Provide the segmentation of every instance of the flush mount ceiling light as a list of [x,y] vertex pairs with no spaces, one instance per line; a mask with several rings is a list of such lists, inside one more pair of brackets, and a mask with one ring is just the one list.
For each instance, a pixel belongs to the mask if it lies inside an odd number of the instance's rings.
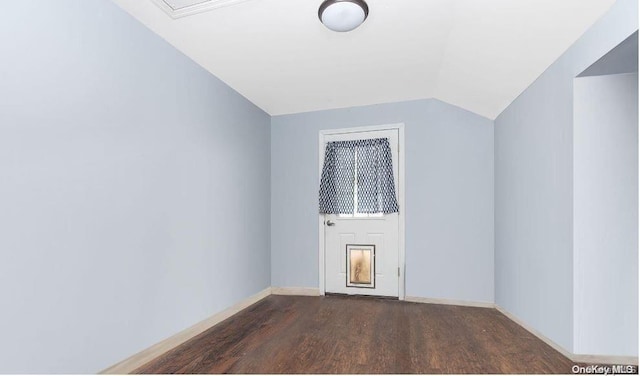
[[318,17],[325,26],[331,30],[339,32],[346,32],[354,29],[364,22],[368,15],[369,11],[368,6],[364,0],[325,0],[320,6],[318,13]]

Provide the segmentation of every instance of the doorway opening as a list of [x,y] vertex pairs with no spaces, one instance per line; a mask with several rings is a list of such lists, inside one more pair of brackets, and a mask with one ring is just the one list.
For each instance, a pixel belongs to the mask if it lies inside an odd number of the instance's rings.
[[[638,89],[638,33],[637,31],[602,57],[574,79],[573,178],[573,256],[574,308],[573,353],[578,354],[613,354],[637,356],[638,352]],[[615,310],[608,309],[613,305],[617,306]]]

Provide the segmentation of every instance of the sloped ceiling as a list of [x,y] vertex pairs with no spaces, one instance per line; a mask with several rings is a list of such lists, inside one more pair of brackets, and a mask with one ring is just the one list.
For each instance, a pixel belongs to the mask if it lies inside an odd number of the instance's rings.
[[614,4],[615,0],[367,0],[371,12],[365,23],[350,33],[337,33],[326,29],[318,20],[317,11],[322,0],[248,0],[174,20],[151,0],[112,0],[146,26],[271,115],[275,115],[425,98],[435,98],[493,119]]

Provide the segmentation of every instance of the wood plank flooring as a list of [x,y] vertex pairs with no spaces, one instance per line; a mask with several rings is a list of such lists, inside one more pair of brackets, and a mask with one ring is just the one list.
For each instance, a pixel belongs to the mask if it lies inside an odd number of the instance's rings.
[[570,373],[573,362],[494,309],[401,302],[395,300],[333,296],[320,297],[278,296],[272,295],[139,368],[134,372],[147,374],[190,373],[343,373],[351,374],[408,373]]

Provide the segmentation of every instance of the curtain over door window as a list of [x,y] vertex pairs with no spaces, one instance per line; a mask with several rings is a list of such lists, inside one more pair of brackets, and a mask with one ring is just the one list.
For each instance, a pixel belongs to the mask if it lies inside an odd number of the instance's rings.
[[369,214],[382,213],[386,214],[398,212],[398,206],[395,191],[391,151],[387,137],[373,139],[329,142],[326,147],[319,194],[319,208],[321,214]]

